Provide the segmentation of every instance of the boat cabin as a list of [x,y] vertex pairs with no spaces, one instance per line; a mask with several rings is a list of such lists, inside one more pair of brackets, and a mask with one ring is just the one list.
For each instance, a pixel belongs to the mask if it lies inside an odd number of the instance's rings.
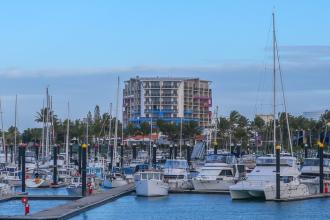
[[135,181],[148,180],[163,180],[163,174],[159,172],[145,171],[147,172],[140,172],[135,175]]

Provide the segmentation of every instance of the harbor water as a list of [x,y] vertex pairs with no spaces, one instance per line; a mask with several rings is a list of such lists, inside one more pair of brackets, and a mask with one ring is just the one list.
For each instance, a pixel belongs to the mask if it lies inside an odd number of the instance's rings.
[[175,219],[187,220],[196,219],[217,219],[244,219],[259,220],[297,219],[301,220],[308,219],[318,220],[330,218],[330,199],[315,199],[300,201],[276,203],[278,202],[252,201],[232,201],[229,195],[192,194],[171,194],[167,197],[149,198],[137,197],[134,193],[109,203],[89,211],[83,213],[78,216],[72,218],[72,220],[87,220],[130,219],[134,220]]

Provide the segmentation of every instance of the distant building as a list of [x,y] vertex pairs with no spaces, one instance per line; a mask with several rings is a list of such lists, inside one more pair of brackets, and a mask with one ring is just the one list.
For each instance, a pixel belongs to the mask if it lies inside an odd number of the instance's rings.
[[319,120],[321,117],[323,113],[324,115],[324,111],[312,111],[308,112],[303,112],[303,117],[310,119],[317,120]]
[[150,122],[151,118],[155,122],[159,119],[168,122],[179,123],[182,119],[184,122],[191,121],[196,121],[200,127],[204,128],[210,125],[211,113],[210,109],[212,105],[212,91],[210,87],[211,82],[207,80],[202,80],[198,78],[161,77],[151,77],[145,78],[135,77],[125,82],[125,87],[123,91],[123,103],[124,107],[123,118],[125,128],[129,123],[138,124],[142,122]]
[[263,119],[263,121],[267,124],[273,121],[274,118],[272,114],[257,114],[256,117],[261,117],[259,118]]

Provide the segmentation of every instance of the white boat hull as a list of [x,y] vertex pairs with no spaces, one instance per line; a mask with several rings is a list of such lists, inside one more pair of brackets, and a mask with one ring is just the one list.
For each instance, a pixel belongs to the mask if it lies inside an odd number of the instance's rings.
[[[250,183],[244,181],[230,187],[230,194],[232,199],[259,199],[272,200],[276,198],[276,187],[274,183],[269,183],[262,186],[260,185],[254,185]],[[289,183],[281,183],[280,190],[280,198],[295,198],[310,195],[310,193],[307,185],[296,182]]]
[[189,190],[193,188],[192,183],[187,180],[179,179],[168,179],[167,182],[169,186],[169,189],[172,190]]
[[139,196],[145,196],[149,197],[154,196],[167,196],[168,194],[169,187],[168,184],[160,180],[139,180],[141,181],[136,181],[135,185],[136,187],[136,194]]
[[119,178],[112,180],[111,184],[112,182],[112,188],[114,188],[126,185],[128,184],[127,180]]
[[235,181],[233,180],[204,180],[195,178],[192,181],[194,189],[200,191],[228,191],[230,186],[235,184]]
[[31,188],[45,187],[46,183],[45,183],[46,181],[42,179],[26,179],[26,187]]
[[12,186],[20,186],[21,184],[21,180],[19,179],[11,179],[7,180],[8,184]]

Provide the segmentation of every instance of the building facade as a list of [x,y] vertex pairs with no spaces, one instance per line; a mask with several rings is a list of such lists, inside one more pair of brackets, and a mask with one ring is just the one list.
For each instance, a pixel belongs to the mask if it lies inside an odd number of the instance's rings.
[[210,109],[212,105],[212,91],[210,87],[211,82],[206,80],[202,80],[198,78],[187,78],[165,77],[153,77],[145,78],[135,77],[125,82],[125,87],[123,91],[123,120],[125,128],[130,122],[137,125],[143,122],[150,122],[152,119],[154,123],[160,119],[166,122],[180,123],[181,120],[185,122],[192,121],[196,121],[200,127],[204,128],[210,125],[211,117],[211,113]]

